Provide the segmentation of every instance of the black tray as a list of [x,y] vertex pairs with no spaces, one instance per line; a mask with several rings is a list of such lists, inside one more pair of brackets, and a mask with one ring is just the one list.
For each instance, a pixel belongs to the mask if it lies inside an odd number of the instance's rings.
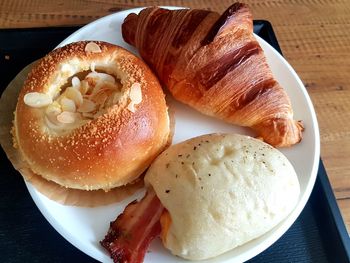
[[[14,169],[1,148],[0,157],[1,168],[0,185],[1,192],[0,207],[1,211],[0,218],[0,262],[96,262],[78,250],[55,231],[41,214],[32,200],[19,173]],[[274,244],[262,253],[250,260],[249,262],[350,262],[350,243],[349,238],[321,160],[318,175],[314,189],[308,202],[300,216],[288,231]],[[66,37],[79,28],[77,27],[66,27],[62,28],[12,29],[0,30],[0,86],[2,91],[21,69],[31,62],[41,57],[52,49]],[[280,48],[270,23],[266,21],[254,21],[254,31],[280,52]]]

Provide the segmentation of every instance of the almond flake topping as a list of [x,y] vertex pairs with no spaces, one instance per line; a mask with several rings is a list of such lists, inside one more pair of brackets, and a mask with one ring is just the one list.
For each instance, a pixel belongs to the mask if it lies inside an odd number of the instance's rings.
[[65,97],[63,97],[60,102],[61,102],[61,106],[63,111],[75,112],[76,110],[76,105],[74,101]]
[[[91,69],[92,71],[81,80],[77,76],[73,76],[71,80],[71,85],[66,88],[53,100],[48,94],[36,92],[27,93],[24,97],[24,103],[29,106],[37,108],[44,108],[45,115],[44,117],[48,128],[59,132],[72,130],[89,120],[97,118],[106,113],[107,109],[118,103],[122,95],[122,84],[113,75],[95,71],[95,63],[91,62]],[[129,93],[130,101],[129,110],[135,112],[134,106],[142,101],[141,87],[139,83],[134,83],[131,87]]]
[[96,63],[92,62],[90,66],[90,70],[93,72],[95,72]]
[[75,88],[80,88],[81,83],[79,78],[75,76],[72,78],[72,86]]
[[96,105],[93,101],[86,99],[84,99],[82,105],[78,108],[78,112],[86,113],[94,111],[96,107]]
[[85,48],[85,52],[97,53],[101,53],[102,51],[99,45],[94,42],[90,42],[86,44]]
[[47,106],[52,103],[52,99],[48,94],[36,92],[31,92],[24,95],[24,103],[30,107],[39,108]]
[[139,83],[135,83],[133,84],[132,85],[130,91],[130,99],[134,102],[132,103],[137,104],[141,103],[142,99],[141,85]]
[[57,116],[57,120],[62,123],[67,124],[74,123],[76,119],[77,115],[78,114],[66,111],[64,111],[58,115]]
[[135,83],[131,86],[129,95],[130,101],[130,102],[127,107],[128,110],[132,112],[135,112],[135,105],[136,105],[142,102],[142,97],[141,86],[139,83]]
[[65,92],[66,97],[72,100],[79,106],[83,103],[83,97],[81,93],[78,89],[72,87],[68,87]]

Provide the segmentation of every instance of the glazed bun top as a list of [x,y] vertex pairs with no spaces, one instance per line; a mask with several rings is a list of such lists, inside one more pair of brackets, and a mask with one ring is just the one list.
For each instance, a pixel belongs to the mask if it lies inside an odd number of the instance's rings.
[[161,154],[150,167],[145,177],[146,185],[153,187],[161,202],[167,211],[170,224],[162,224],[162,239],[165,246],[174,254],[190,260],[201,260],[217,256],[260,236],[274,227],[290,213],[297,203],[299,192],[299,184],[297,176],[291,164],[283,154],[269,145],[251,137],[231,134],[214,134],[197,137],[170,147]]
[[15,114],[13,134],[15,143],[23,158],[34,172],[65,187],[87,190],[102,189],[106,190],[129,183],[138,178],[141,174],[168,143],[170,131],[168,114],[164,94],[157,79],[143,62],[125,49],[109,43],[96,41],[92,42],[83,41],[70,44],[52,51],[35,65],[24,84],[19,96]]

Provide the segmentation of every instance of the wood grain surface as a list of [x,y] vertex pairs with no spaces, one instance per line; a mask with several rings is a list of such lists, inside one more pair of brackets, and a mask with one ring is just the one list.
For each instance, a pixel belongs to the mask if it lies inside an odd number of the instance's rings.
[[[321,155],[323,160],[341,211],[349,231],[350,229],[350,105],[350,1],[346,0],[244,0],[250,5],[255,19],[263,19],[271,22],[285,56],[304,82],[315,106],[320,128],[321,140]],[[206,9],[222,12],[234,1],[195,0],[191,1],[180,0],[166,1],[111,0],[77,1],[17,0],[15,1],[0,1],[0,28],[38,27],[80,25],[88,23],[100,17],[122,10],[138,6],[161,5],[172,5]]]

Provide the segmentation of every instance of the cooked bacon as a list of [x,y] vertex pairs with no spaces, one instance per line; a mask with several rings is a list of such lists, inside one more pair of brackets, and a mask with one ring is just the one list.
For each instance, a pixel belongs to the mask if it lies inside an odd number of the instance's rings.
[[143,199],[138,202],[135,200],[126,207],[123,213],[119,215],[115,221],[110,223],[110,228],[104,239],[100,242],[102,246],[108,250],[114,262],[121,263],[142,263],[147,249],[154,238],[160,235],[161,232],[160,217],[164,208],[153,190],[149,190],[143,198]]

